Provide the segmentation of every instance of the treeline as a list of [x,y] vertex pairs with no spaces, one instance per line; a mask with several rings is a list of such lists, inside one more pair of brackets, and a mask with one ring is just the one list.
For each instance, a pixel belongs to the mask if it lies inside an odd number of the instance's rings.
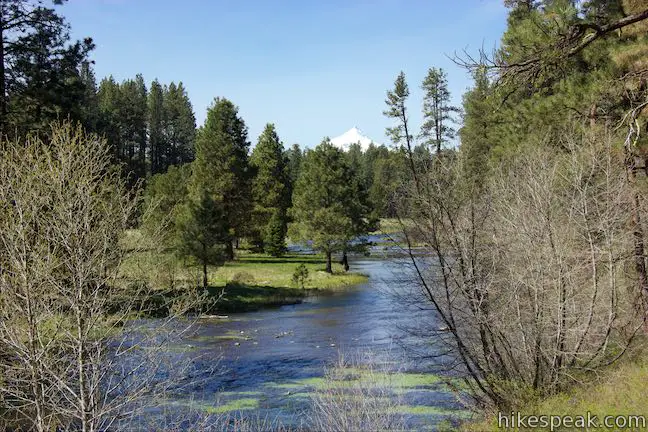
[[[312,246],[327,256],[327,270],[332,272],[332,254],[342,253],[344,267],[348,268],[348,252],[366,250],[366,244],[354,240],[377,228],[379,218],[396,216],[395,203],[398,188],[408,176],[402,150],[373,145],[364,151],[356,143],[345,153],[324,142],[313,150],[303,149],[296,145],[285,149],[273,125],[268,124],[251,152],[246,125],[235,105],[226,99],[216,98],[209,110],[205,124],[198,129],[191,103],[182,82],[163,84],[155,79],[149,86],[141,74],[118,83],[111,75],[97,82],[88,55],[93,47],[91,38],[77,43],[70,40],[68,26],[55,10],[41,2],[8,1],[2,10],[0,24],[5,36],[2,41],[5,64],[9,65],[2,74],[1,127],[5,135],[16,139],[35,132],[47,140],[51,121],[67,119],[80,123],[85,130],[106,138],[114,164],[119,166],[130,188],[145,189],[145,201],[156,210],[141,209],[145,229],[165,229],[169,247],[182,255],[196,259],[204,267],[234,258],[234,250],[240,242],[253,249],[280,256],[285,250],[287,234],[294,241],[312,242]],[[422,107],[427,121],[421,132],[422,143],[409,150],[424,160],[433,152],[439,154],[455,132],[450,126],[455,108],[439,109],[450,100],[444,74],[441,70],[431,69],[423,85],[427,97]]]
[[235,105],[226,99],[217,98],[209,110],[205,124],[197,129],[192,105],[182,83],[163,84],[155,79],[149,86],[141,74],[118,83],[111,75],[97,82],[88,56],[93,48],[92,40],[70,41],[68,23],[45,3],[14,0],[3,2],[0,23],[3,63],[8,66],[0,76],[0,127],[5,136],[16,139],[35,133],[47,141],[52,121],[69,119],[82,125],[85,130],[106,138],[114,165],[118,165],[130,188],[145,189],[146,202],[157,209],[149,212],[142,208],[142,218],[147,229],[165,229],[169,247],[182,255],[195,258],[204,267],[234,258],[234,249],[242,241],[250,248],[276,255],[285,252],[289,224],[293,224],[290,234],[293,240],[312,241],[314,247],[327,255],[327,270],[332,271],[331,254],[341,252],[347,269],[347,252],[366,247],[353,242],[355,238],[376,228],[379,217],[394,216],[393,195],[404,172],[403,157],[384,146],[372,146],[364,152],[355,144],[347,154],[324,144],[313,150],[304,150],[297,145],[285,150],[273,125],[268,125],[251,153],[247,128]]
[[203,269],[203,285],[207,285],[207,267],[235,258],[235,247],[242,246],[278,257],[286,252],[286,238],[311,245],[327,256],[327,272],[332,272],[332,254],[341,253],[344,266],[348,270],[348,252],[365,251],[368,244],[356,239],[378,228],[378,218],[392,214],[391,197],[402,172],[402,156],[382,146],[371,145],[365,152],[355,143],[347,153],[335,147],[326,138],[314,149],[303,149],[297,144],[286,150],[274,124],[268,123],[251,152],[247,128],[235,105],[227,99],[217,97],[208,111],[205,124],[197,130],[195,142],[195,161],[172,166],[164,173],[153,175],[147,183],[144,208],[154,209],[143,216],[143,227],[149,232],[164,230],[167,246],[182,256],[193,258]]
[[153,81],[148,90],[142,76],[138,75],[133,79],[125,80],[121,83],[117,83],[112,76],[101,80],[97,90],[91,75],[87,81],[92,103],[88,108],[92,114],[86,121],[86,128],[105,136],[113,149],[115,160],[124,164],[125,172],[131,176],[133,181],[144,179],[153,174],[164,172],[171,166],[193,161],[196,123],[191,103],[182,82],[165,85],[160,84],[157,79]]
[[[433,157],[452,152],[447,146],[455,136],[455,115],[459,110],[451,105],[445,73],[432,67],[422,85],[425,95],[422,107],[425,121],[420,132],[420,144],[410,145],[411,131],[399,126],[388,131],[398,145],[404,138],[409,145],[390,148],[371,144],[364,152],[359,143],[351,144],[347,152],[334,147],[327,137],[313,149],[302,149],[296,144],[286,151],[274,124],[268,123],[251,152],[246,125],[232,101],[217,97],[208,111],[205,123],[196,133],[194,161],[189,164],[171,166],[166,173],[155,174],[149,181],[145,193],[147,208],[156,209],[145,217],[144,226],[149,232],[165,228],[168,248],[183,256],[191,258],[202,267],[204,287],[208,285],[208,266],[235,259],[235,248],[243,240],[249,248],[276,256],[285,253],[287,235],[294,242],[307,243],[326,256],[326,272],[332,272],[332,255],[339,253],[345,270],[349,269],[348,257],[350,252],[366,252],[369,244],[362,236],[378,229],[380,218],[397,216],[397,204],[405,183],[416,176],[415,171],[408,171],[406,161],[413,161],[415,170],[427,166]],[[403,73],[399,77],[397,93],[390,94],[388,116],[395,118],[406,118],[405,103],[408,92]]]
[[[169,166],[192,161],[196,127],[192,106],[182,83],[163,85],[154,79],[148,90],[142,75],[117,83],[113,77],[104,78],[98,86],[88,56],[94,46],[91,38],[80,41],[70,41],[69,26],[56,10],[41,1],[4,0],[0,9],[0,61],[3,66],[0,76],[0,133],[11,138],[21,138],[32,132],[47,136],[51,122],[69,119],[82,124],[86,130],[106,137],[112,149],[113,163],[123,164],[123,173],[129,176],[131,185],[153,174],[166,171]],[[53,1],[54,5],[63,1]]]
[[494,57],[482,52],[478,59],[456,59],[474,73],[474,87],[464,95],[459,149],[420,156],[414,150],[420,142],[408,117],[408,89],[404,74],[399,75],[387,95],[387,117],[394,122],[391,140],[403,149],[410,176],[399,192],[396,209],[408,244],[425,244],[430,256],[410,254],[414,282],[421,287],[420,296],[402,299],[420,308],[422,303],[434,310],[437,325],[414,330],[452,353],[465,378],[467,392],[479,406],[506,412],[533,405],[540,399],[594,378],[598,372],[628,355],[645,349],[645,324],[648,317],[648,290],[646,238],[648,139],[644,131],[648,125],[648,9],[643,1],[510,0],[507,30]]

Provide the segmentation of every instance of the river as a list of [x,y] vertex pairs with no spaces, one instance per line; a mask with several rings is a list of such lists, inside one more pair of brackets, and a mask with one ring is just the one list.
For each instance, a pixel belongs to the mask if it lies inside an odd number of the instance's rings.
[[390,258],[382,259],[358,257],[351,262],[351,270],[369,275],[369,282],[337,294],[308,297],[303,303],[255,312],[228,315],[228,319],[200,319],[192,335],[175,347],[181,357],[190,357],[196,370],[217,370],[204,379],[174,395],[169,402],[175,406],[203,407],[217,413],[234,412],[237,416],[270,419],[281,424],[303,427],[308,424],[309,394],[321,384],[326,367],[334,363],[343,355],[361,363],[370,362],[388,373],[395,385],[393,397],[398,399],[398,409],[409,427],[418,430],[435,430],[439,422],[456,422],[468,414],[456,401],[456,396],[429,371],[437,369],[442,358],[425,356],[436,349],[432,342],[403,329],[437,325],[430,311],[408,307],[401,281],[406,270],[402,259]]

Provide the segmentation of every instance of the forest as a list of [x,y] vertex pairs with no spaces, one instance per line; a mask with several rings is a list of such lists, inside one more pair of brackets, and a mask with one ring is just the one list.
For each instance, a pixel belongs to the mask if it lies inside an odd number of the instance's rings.
[[[454,107],[445,70],[431,64],[420,84],[396,69],[393,83],[385,82],[384,105],[365,108],[382,114],[389,145],[335,147],[327,136],[319,143],[283,143],[281,126],[270,118],[254,144],[236,103],[216,94],[200,126],[183,82],[163,83],[140,74],[120,82],[109,76],[96,80],[91,59],[93,39],[74,40],[59,8],[64,1],[0,0],[0,403],[0,427],[4,430],[241,430],[500,430],[502,414],[622,416],[623,424],[599,424],[608,430],[645,429],[648,399],[641,385],[647,378],[648,285],[648,3],[644,0],[504,0],[509,16],[497,50],[454,53],[453,61],[471,73],[473,83]],[[389,304],[366,319],[372,326],[405,333],[403,355],[419,367],[397,371],[365,359],[376,340],[362,342],[372,328],[345,328],[342,306],[361,314],[369,291],[375,304]],[[252,359],[273,351],[279,346],[294,375],[260,371]],[[294,372],[311,365],[292,351],[291,343],[318,360],[316,375]],[[300,415],[276,414],[292,406],[282,400],[300,394]],[[227,367],[243,376],[268,376],[233,386]],[[351,363],[341,347],[362,347],[361,359]],[[198,396],[198,389],[213,388],[219,396]],[[420,101],[410,95],[410,85],[422,89]],[[322,320],[314,324],[297,320],[311,315]],[[382,323],[395,313],[400,324]],[[313,325],[307,339],[298,333]]]

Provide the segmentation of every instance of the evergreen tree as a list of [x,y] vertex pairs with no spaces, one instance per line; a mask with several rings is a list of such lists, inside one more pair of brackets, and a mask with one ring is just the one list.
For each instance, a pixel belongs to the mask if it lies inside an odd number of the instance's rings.
[[459,112],[458,108],[450,105],[450,93],[448,89],[446,74],[442,69],[430,68],[426,77],[423,82],[422,87],[424,92],[423,105],[423,123],[421,127],[421,136],[426,144],[435,147],[437,156],[441,154],[442,146],[455,137],[455,129],[449,124],[455,121],[452,114]]
[[183,210],[187,204],[188,184],[191,173],[191,164],[186,164],[181,166],[171,166],[166,172],[153,175],[147,182],[144,196],[145,208],[150,209],[142,225],[145,230],[155,234],[157,238],[161,236],[168,247],[175,246],[178,239],[178,223],[182,215]]
[[460,150],[464,155],[466,163],[465,174],[473,177],[476,181],[482,179],[487,169],[490,152],[494,145],[492,141],[492,127],[494,123],[494,117],[493,113],[495,110],[489,81],[483,68],[476,71],[474,75],[474,85],[463,97],[464,118],[463,125],[459,132],[461,140]]
[[369,182],[368,168],[365,155],[359,142],[350,144],[348,149],[345,153],[349,165],[356,175],[356,176],[353,180],[359,183],[363,189],[368,190],[370,181]]
[[287,167],[289,175],[291,185],[295,185],[300,174],[302,162],[303,154],[299,144],[294,143],[291,148],[286,151],[286,157],[288,161]]
[[167,147],[166,158],[166,163],[161,170],[164,171],[168,165],[172,165],[190,162],[194,160],[194,145],[196,137],[196,122],[191,103],[182,82],[177,85],[172,82],[165,91],[163,99],[164,107],[165,129],[165,138]]
[[366,215],[364,206],[359,202],[358,191],[349,180],[353,174],[342,151],[333,146],[327,138],[319,146],[308,152],[303,162],[301,175],[297,181],[293,195],[292,215],[294,222],[290,227],[291,238],[302,241],[312,241],[315,249],[323,252],[326,257],[326,271],[332,273],[332,254],[339,251],[346,252],[351,239],[363,234],[366,225],[361,221]]
[[111,75],[103,79],[100,83],[97,95],[99,112],[98,131],[106,137],[108,143],[112,150],[113,158],[115,162],[121,162],[123,153],[121,140],[120,125],[120,90],[119,85]]
[[120,159],[126,163],[126,169],[132,184],[139,179],[144,178],[146,172],[145,159],[147,140],[147,93],[143,78],[138,74],[134,80],[126,80],[119,87],[119,95],[117,109],[117,121],[119,126],[121,150]]
[[82,123],[87,132],[98,132],[100,117],[98,101],[98,90],[95,76],[89,61],[83,61],[80,72],[80,79],[84,88],[84,92],[83,101],[81,105],[82,115]]
[[164,91],[157,79],[152,82],[148,98],[148,119],[150,172],[153,174],[164,172],[166,167],[165,162],[166,144],[164,127],[166,123],[165,119],[164,100]]
[[202,268],[203,278],[203,288],[208,288],[208,265],[219,265],[224,262],[226,255],[225,243],[229,237],[223,203],[213,198],[204,188],[198,199],[189,201],[179,222],[180,239],[178,252],[181,256],[194,258]]
[[42,2],[5,0],[0,9],[0,63],[3,67],[0,71],[0,124],[5,131],[22,135],[30,131],[47,131],[51,122],[58,119],[68,117],[74,120],[83,120],[82,109],[85,93],[85,88],[80,76],[80,69],[89,52],[94,46],[91,39],[70,43],[69,29],[64,19],[52,9],[42,6]]
[[264,251],[270,255],[277,257],[282,255],[286,250],[286,245],[285,240],[287,232],[287,224],[286,222],[287,218],[285,210],[275,208],[270,219],[263,229],[265,230],[263,240]]
[[196,142],[196,158],[192,166],[193,172],[190,184],[190,192],[195,200],[201,199],[204,192],[222,206],[227,230],[226,243],[226,254],[228,259],[234,259],[233,241],[243,235],[248,227],[251,208],[250,171],[248,164],[248,154],[247,127],[238,114],[238,108],[230,101],[224,98],[216,98],[208,111],[204,126],[199,130]]
[[[252,184],[252,196],[254,205],[253,216],[253,226],[250,233],[252,240],[257,246],[265,249],[264,242],[265,234],[268,229],[268,225],[272,219],[283,218],[281,222],[283,228],[275,230],[275,234],[286,231],[286,213],[290,199],[290,182],[287,167],[287,161],[284,155],[284,149],[273,124],[267,124],[252,152],[250,164],[255,174]],[[281,250],[275,245],[284,243],[283,239],[273,240],[274,245],[268,246],[274,251]],[[277,225],[277,219],[272,222]],[[265,251],[272,254],[269,250]]]
[[387,117],[397,121],[395,126],[386,128],[386,132],[396,147],[405,152],[409,166],[411,175],[413,176],[417,189],[420,184],[417,175],[417,170],[415,166],[413,150],[414,150],[413,136],[411,135],[409,123],[409,118],[406,105],[409,97],[409,88],[406,82],[405,74],[401,70],[395,81],[393,90],[388,91],[386,101],[387,109],[382,113]]
[[395,194],[403,182],[406,177],[404,174],[406,169],[404,165],[404,160],[403,155],[397,152],[388,152],[379,158],[374,163],[372,185],[369,191],[369,197],[373,211],[372,218],[378,218],[385,217],[392,218],[397,216],[395,201]]

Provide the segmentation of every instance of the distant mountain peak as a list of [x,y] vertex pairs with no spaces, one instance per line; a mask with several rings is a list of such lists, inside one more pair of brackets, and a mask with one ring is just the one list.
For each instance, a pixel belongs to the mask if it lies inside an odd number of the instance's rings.
[[359,143],[363,151],[367,149],[372,142],[376,145],[379,145],[375,141],[363,134],[361,130],[354,125],[353,127],[341,135],[331,139],[331,142],[334,146],[346,151],[348,150],[351,144]]

